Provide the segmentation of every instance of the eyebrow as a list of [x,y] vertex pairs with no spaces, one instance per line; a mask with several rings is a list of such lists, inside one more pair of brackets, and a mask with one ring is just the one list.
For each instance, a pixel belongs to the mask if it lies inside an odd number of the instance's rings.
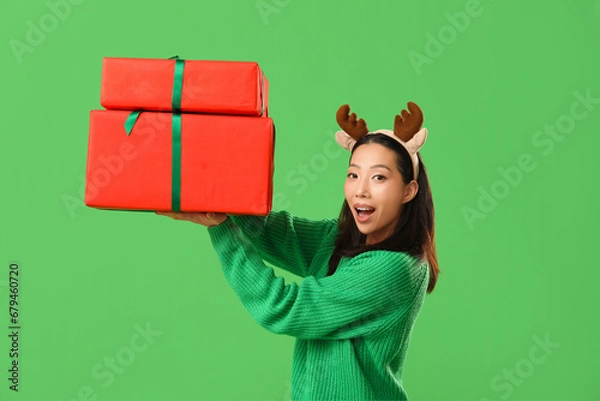
[[[392,170],[387,166],[383,164],[376,164],[371,166],[371,169],[376,168],[384,168],[390,171]],[[360,166],[354,163],[353,163],[348,166],[353,167],[361,168],[360,167]]]

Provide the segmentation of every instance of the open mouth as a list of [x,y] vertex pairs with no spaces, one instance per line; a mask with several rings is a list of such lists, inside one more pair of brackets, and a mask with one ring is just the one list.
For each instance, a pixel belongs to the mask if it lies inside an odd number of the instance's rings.
[[355,208],[357,215],[357,220],[362,223],[362,222],[366,222],[372,216],[375,211],[375,209],[371,207],[365,206],[355,206]]

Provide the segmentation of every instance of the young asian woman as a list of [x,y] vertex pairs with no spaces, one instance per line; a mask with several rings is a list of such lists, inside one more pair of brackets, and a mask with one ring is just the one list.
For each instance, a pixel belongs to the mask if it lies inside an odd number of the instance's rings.
[[[323,400],[408,400],[402,379],[403,366],[414,326],[427,294],[433,292],[439,271],[435,247],[433,202],[426,170],[418,152],[428,132],[421,127],[423,119],[420,108],[409,102],[408,108],[396,117],[394,131],[383,130],[369,132],[363,119],[357,121],[355,114],[350,115],[347,104],[338,109],[337,120],[343,130],[336,134],[337,142],[351,152],[344,190],[344,200],[339,218],[315,221],[295,216],[286,211],[271,212],[268,216],[239,216],[214,213],[186,213],[156,212],[177,220],[186,220],[206,226],[228,282],[252,317],[262,326],[273,333],[296,337],[292,367],[292,401]],[[264,261],[303,277],[300,283],[285,283]]]

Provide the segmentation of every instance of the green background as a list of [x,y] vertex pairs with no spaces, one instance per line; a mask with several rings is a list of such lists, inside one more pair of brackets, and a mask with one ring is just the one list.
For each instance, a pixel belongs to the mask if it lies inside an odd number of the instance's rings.
[[[600,400],[595,357],[599,353],[597,313],[598,178],[596,156],[600,141],[600,1],[551,2],[535,5],[514,0],[448,1],[357,1],[335,2],[286,0],[174,1],[157,4],[111,0],[49,0],[12,0],[0,2],[2,117],[1,153],[2,197],[0,296],[0,332],[8,332],[8,264],[20,265],[20,392],[8,391],[9,336],[0,336],[1,400],[289,400],[293,338],[271,334],[253,321],[226,282],[204,227],[147,213],[95,210],[82,205],[90,109],[99,109],[102,57],[140,57],[258,61],[270,82],[270,112],[277,126],[274,208],[315,219],[338,216],[348,157],[332,145],[337,107],[346,102],[374,129],[392,127],[393,117],[410,99],[423,107],[429,138],[421,153],[429,173],[435,203],[437,247],[441,273],[436,290],[428,296],[415,327],[402,377],[411,400]],[[135,334],[148,325],[155,333],[148,341]],[[105,363],[116,358],[115,374]],[[27,33],[44,26],[43,36]],[[537,342],[551,342],[544,350]]]

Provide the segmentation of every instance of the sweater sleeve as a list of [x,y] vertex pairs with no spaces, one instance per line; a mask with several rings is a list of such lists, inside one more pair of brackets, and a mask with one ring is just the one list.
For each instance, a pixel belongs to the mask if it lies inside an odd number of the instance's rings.
[[342,339],[377,334],[408,312],[417,296],[427,276],[427,270],[418,265],[416,259],[405,253],[382,251],[371,251],[360,254],[339,267],[335,274],[321,278],[310,276],[304,278],[300,284],[294,282],[286,284],[283,278],[275,276],[273,269],[266,266],[251,244],[241,235],[238,228],[228,219],[223,223],[208,229],[211,240],[221,262],[223,271],[227,280],[253,318],[262,326],[273,333],[284,334],[305,339]]
[[277,212],[272,212],[267,216],[229,216],[240,229],[243,234],[253,245],[262,259],[276,266],[302,277],[317,274],[310,270],[315,255],[322,247],[324,241],[334,242],[331,236],[337,230],[337,219],[326,219],[319,221],[314,221],[294,216],[285,210]]

